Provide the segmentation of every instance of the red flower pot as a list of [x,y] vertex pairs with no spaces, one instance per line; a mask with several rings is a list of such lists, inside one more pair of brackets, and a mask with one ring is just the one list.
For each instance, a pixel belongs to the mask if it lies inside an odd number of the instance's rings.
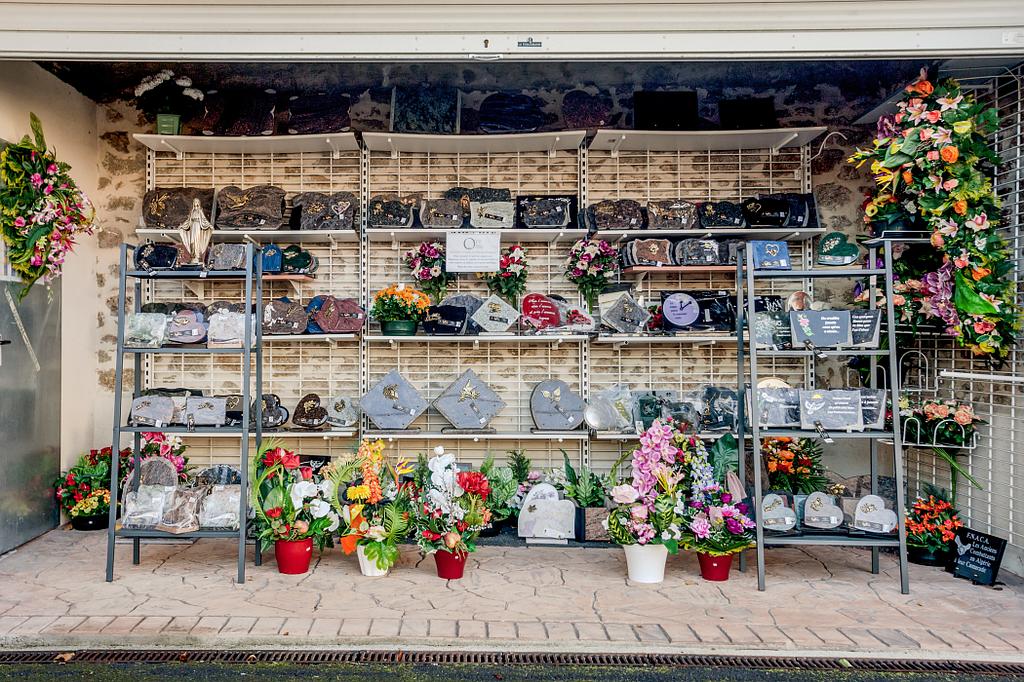
[[275,541],[275,555],[279,572],[283,574],[303,574],[308,572],[312,554],[313,541],[311,537],[303,540],[289,541]]
[[466,563],[468,558],[468,553],[460,553],[458,554],[446,551],[436,551],[434,555],[438,577],[444,579],[460,579],[463,577]]
[[698,557],[702,578],[709,581],[724,581],[728,580],[733,558],[732,554],[721,556],[713,556],[709,554],[702,553],[698,553]]

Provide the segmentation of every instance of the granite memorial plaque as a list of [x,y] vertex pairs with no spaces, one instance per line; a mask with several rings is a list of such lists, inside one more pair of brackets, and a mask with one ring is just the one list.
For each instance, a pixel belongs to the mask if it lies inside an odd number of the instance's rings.
[[851,346],[855,348],[863,348],[870,349],[879,347],[880,340],[881,310],[850,310],[851,326]]
[[953,574],[959,577],[967,578],[978,584],[991,586],[995,583],[1007,543],[1005,539],[983,533],[967,528],[959,528],[954,539],[956,554],[953,565]]
[[790,311],[790,322],[793,346],[800,349],[807,347],[807,342],[814,348],[835,348],[851,345],[851,317],[849,311],[841,310],[829,310],[821,311],[805,310],[805,311]]
[[352,427],[357,424],[360,414],[359,405],[348,396],[344,395],[339,395],[330,399],[326,406],[328,414],[327,423],[332,426],[346,428]]
[[777,311],[770,312],[755,312],[753,322],[754,337],[758,348],[777,350],[787,349],[791,348],[792,334],[790,323],[790,313]]
[[808,527],[820,529],[833,529],[839,527],[844,522],[844,515],[842,509],[837,505],[833,497],[819,491],[815,491],[808,496],[804,503],[803,524]]
[[817,429],[844,431],[862,431],[864,427],[861,403],[861,395],[859,390],[838,390],[800,390],[801,414],[801,428],[810,430]]
[[752,249],[755,269],[770,270],[790,270],[792,266],[787,243],[783,241],[775,241],[753,240],[748,247]]
[[520,316],[518,311],[503,299],[495,295],[490,295],[472,314],[471,321],[479,327],[483,332],[497,334],[506,333],[518,321]]
[[787,388],[757,388],[760,405],[760,426],[770,428],[799,428],[801,421],[801,398],[799,389]]
[[562,431],[575,429],[583,422],[586,405],[584,400],[570,388],[566,382],[556,379],[548,379],[537,384],[533,389],[530,402],[531,413],[537,429],[544,431]]
[[426,401],[421,395],[396,369],[392,369],[363,396],[360,402],[362,410],[378,428],[386,430],[404,430],[420,415],[425,411],[428,405]]
[[499,395],[471,369],[467,369],[433,401],[433,407],[457,429],[483,429],[506,405]]
[[887,400],[887,391],[883,389],[860,388],[860,394],[864,428],[872,430],[880,430],[885,429]]
[[470,205],[470,225],[475,228],[492,229],[511,228],[515,227],[515,204],[509,201],[477,202],[473,201]]
[[601,323],[620,333],[635,334],[643,331],[651,315],[645,307],[640,305],[629,292],[620,292],[607,309],[602,311]]
[[478,334],[482,328],[472,318],[473,316],[482,305],[484,301],[480,297],[470,293],[450,295],[441,301],[440,305],[463,307],[466,311],[467,322],[463,334],[472,335]]

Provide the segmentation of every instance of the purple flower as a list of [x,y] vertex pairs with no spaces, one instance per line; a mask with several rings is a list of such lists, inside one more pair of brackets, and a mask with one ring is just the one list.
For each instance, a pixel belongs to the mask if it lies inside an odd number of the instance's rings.
[[732,500],[732,498],[731,494],[727,493],[723,493],[721,496],[721,500],[723,504],[730,504]]
[[747,504],[741,502],[736,505],[737,510],[742,514],[746,515],[750,509]]
[[692,519],[689,525],[690,529],[698,539],[705,539],[709,537],[711,532],[711,525],[707,517],[702,514],[699,514]]
[[43,183],[42,175],[38,173],[32,174],[30,179],[33,186],[37,188],[41,187]]
[[732,518],[726,518],[725,523],[727,530],[734,535],[743,533],[743,527],[736,519]]

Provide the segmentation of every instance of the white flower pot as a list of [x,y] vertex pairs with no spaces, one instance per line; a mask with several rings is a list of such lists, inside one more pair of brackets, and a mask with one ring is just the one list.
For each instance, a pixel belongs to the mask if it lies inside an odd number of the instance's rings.
[[652,544],[644,545],[634,544],[632,545],[623,545],[627,564],[627,571],[629,580],[638,583],[663,583],[668,551],[663,544]]
[[357,545],[357,555],[362,575],[369,577],[382,577],[387,575],[390,569],[382,570],[378,567],[375,561],[366,557],[363,545]]

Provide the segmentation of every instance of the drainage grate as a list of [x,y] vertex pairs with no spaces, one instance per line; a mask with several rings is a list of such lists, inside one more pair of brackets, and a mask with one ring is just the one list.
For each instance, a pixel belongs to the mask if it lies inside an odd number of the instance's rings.
[[81,650],[70,652],[38,651],[0,651],[0,664],[42,664],[209,663],[232,664],[275,663],[308,664],[453,664],[624,667],[655,666],[685,668],[727,667],[755,669],[834,671],[843,670],[852,671],[1005,675],[1024,676],[1024,663],[1010,663],[952,660],[803,658],[799,657],[620,653],[604,654],[543,652],[532,653],[520,652],[399,651],[385,650],[153,650]]

